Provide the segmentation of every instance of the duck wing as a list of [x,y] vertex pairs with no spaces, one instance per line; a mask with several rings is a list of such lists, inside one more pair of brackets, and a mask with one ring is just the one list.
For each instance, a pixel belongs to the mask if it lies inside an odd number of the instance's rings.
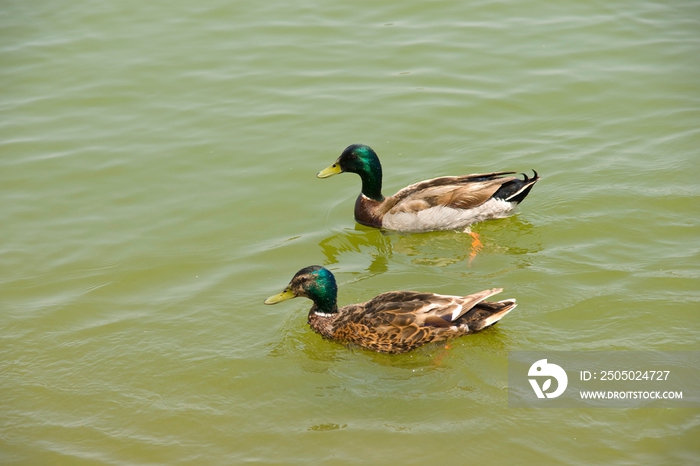
[[392,214],[408,212],[415,212],[440,206],[461,209],[471,209],[479,206],[487,201],[506,183],[515,179],[515,177],[507,176],[516,172],[495,172],[493,173],[443,177],[423,181],[407,186],[388,199],[386,212]]
[[466,334],[493,324],[516,306],[513,300],[496,303],[484,302],[486,298],[502,291],[499,287],[466,296],[454,296],[408,291],[396,291],[384,293],[365,303],[345,307],[340,310],[341,316],[335,322],[334,339],[351,342],[372,350],[388,353],[398,353],[408,351],[429,342]]
[[380,328],[393,327],[397,329],[402,329],[409,326],[417,328],[424,327],[449,327],[453,325],[459,325],[459,319],[478,304],[489,297],[501,292],[502,288],[493,288],[465,296],[456,296],[408,291],[394,291],[381,294],[364,304],[352,321]]

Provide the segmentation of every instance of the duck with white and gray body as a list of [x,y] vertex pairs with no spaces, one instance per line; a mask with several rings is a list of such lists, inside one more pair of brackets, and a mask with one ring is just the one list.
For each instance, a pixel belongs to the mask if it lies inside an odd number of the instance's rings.
[[319,179],[345,172],[357,173],[362,179],[362,190],[355,203],[355,220],[362,225],[402,232],[421,232],[441,230],[461,230],[476,222],[508,216],[527,195],[540,178],[535,170],[532,179],[523,173],[523,180],[510,175],[516,172],[498,172],[434,178],[409,185],[390,197],[384,197],[382,193],[382,168],[377,155],[368,145],[354,144],[345,149],[335,163],[318,173]]

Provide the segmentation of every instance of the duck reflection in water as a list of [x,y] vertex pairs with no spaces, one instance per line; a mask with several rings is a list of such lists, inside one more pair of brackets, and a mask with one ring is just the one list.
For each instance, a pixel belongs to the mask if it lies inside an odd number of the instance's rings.
[[[326,259],[325,264],[330,265],[341,262],[340,256],[351,254],[364,262],[369,256],[371,261],[365,269],[372,275],[381,274],[388,270],[389,260],[397,253],[411,258],[411,263],[416,265],[447,266],[465,262],[469,267],[480,252],[488,254],[496,252],[501,254],[522,256],[540,251],[542,247],[536,236],[536,227],[514,216],[508,218],[479,224],[471,227],[480,233],[484,243],[474,247],[472,236],[455,231],[403,234],[376,229],[357,224],[354,230],[347,229],[326,238],[319,243],[320,248]],[[341,260],[346,265],[353,262],[346,257]]]

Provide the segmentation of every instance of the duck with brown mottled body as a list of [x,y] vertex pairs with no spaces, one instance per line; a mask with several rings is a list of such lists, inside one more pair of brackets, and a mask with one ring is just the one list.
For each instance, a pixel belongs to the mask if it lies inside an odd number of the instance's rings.
[[362,179],[362,189],[355,205],[355,220],[359,223],[368,226],[403,232],[420,232],[440,230],[462,230],[474,223],[488,219],[506,217],[528,195],[532,187],[540,178],[536,171],[533,179],[524,174],[523,180],[509,175],[516,172],[499,172],[435,178],[410,185],[390,197],[384,197],[382,193],[382,168],[376,153],[368,145],[354,144],[346,148],[334,164],[318,173],[319,179],[345,172],[357,173]]
[[431,342],[438,342],[476,332],[494,324],[517,306],[514,299],[492,302],[484,301],[489,297],[502,291],[500,287],[465,296],[456,296],[410,291],[394,291],[383,293],[366,302],[337,308],[337,286],[333,273],[321,266],[310,266],[298,271],[282,292],[265,300],[265,304],[274,304],[297,297],[306,297],[314,301],[307,318],[311,328],[326,338],[344,344],[355,344],[363,348],[383,353],[404,353]]

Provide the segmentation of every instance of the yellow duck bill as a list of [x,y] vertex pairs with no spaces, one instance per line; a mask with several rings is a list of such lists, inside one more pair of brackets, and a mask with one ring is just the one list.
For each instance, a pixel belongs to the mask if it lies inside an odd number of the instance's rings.
[[279,303],[288,300],[295,298],[297,296],[290,290],[292,289],[287,288],[281,292],[268,298],[264,302],[264,304],[270,305]]
[[330,166],[319,172],[317,175],[318,178],[326,178],[337,174],[342,173],[342,169],[338,163],[335,163]]

